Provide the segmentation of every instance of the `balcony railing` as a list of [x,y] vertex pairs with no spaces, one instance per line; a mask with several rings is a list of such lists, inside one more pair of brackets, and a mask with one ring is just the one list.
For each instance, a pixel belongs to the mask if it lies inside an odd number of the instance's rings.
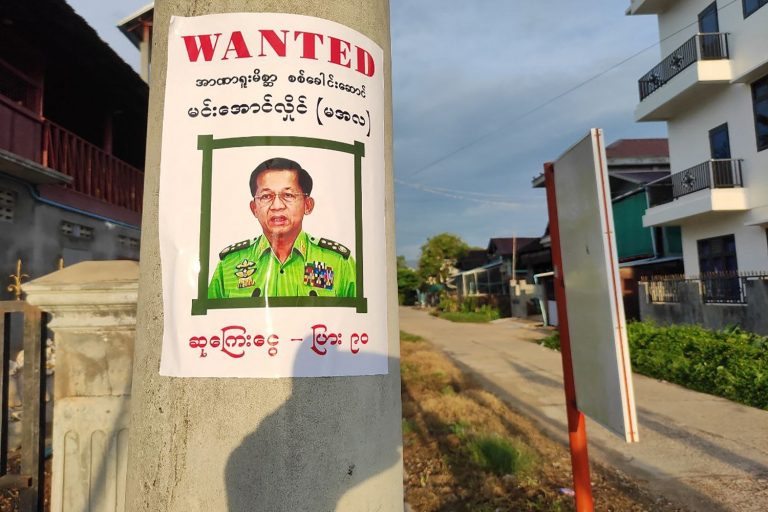
[[727,34],[723,33],[704,33],[693,36],[642,77],[638,80],[640,100],[641,101],[660,88],[685,69],[695,62],[701,60],[720,60],[729,58]]
[[43,121],[42,164],[73,178],[73,182],[66,187],[114,205],[137,212],[141,211],[143,192],[143,174],[140,170],[105,152],[101,149],[63,128],[49,121]]
[[701,190],[715,188],[738,188],[743,186],[742,180],[741,159],[712,159],[667,177],[650,183],[646,185],[649,207],[653,207],[670,202],[678,198]]

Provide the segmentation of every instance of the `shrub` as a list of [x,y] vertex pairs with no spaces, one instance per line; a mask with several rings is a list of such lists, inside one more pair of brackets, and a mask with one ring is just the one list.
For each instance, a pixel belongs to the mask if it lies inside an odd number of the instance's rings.
[[447,294],[443,293],[440,297],[437,307],[438,310],[442,312],[458,312],[460,308],[455,298]]
[[716,395],[759,408],[768,409],[768,353],[765,349],[768,338],[744,331],[734,327],[713,331],[691,325],[679,325],[660,327],[650,323],[633,322],[628,325],[628,334],[632,364],[635,370],[646,375],[676,383],[692,389]]
[[[768,409],[768,337],[747,332],[733,326],[717,331],[708,330],[699,326],[687,325],[658,326],[649,322],[630,322],[627,327],[631,363],[635,372],[664,380],[695,390],[715,395],[758,408]],[[540,343],[551,348],[559,349],[559,336],[555,333]]]
[[463,312],[465,311],[455,312],[443,312],[439,314],[440,317],[454,322],[477,323],[485,323],[499,318],[500,316],[498,309],[488,305],[478,307],[475,311]]
[[480,306],[476,297],[465,297],[461,305],[460,311],[465,313],[470,312],[476,312]]

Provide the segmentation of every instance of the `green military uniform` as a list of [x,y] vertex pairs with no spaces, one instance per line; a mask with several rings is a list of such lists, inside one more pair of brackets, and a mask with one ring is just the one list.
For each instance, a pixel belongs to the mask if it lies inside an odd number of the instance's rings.
[[313,237],[302,231],[295,240],[291,253],[284,263],[280,262],[274,254],[266,237],[262,235],[252,240],[248,240],[229,246],[220,252],[220,259],[208,288],[208,298],[301,296],[354,297],[356,293],[356,266],[348,248],[330,240]]

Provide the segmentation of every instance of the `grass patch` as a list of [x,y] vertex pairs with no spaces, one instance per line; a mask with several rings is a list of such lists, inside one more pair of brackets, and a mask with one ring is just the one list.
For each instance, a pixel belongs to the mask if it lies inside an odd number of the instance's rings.
[[417,431],[417,427],[415,423],[412,419],[404,418],[402,420],[402,432],[404,436],[418,432]]
[[560,341],[558,332],[554,332],[553,334],[539,341],[541,345],[551,349],[559,351],[560,349]]
[[483,312],[442,312],[438,314],[439,317],[453,322],[466,323],[486,323],[498,318],[498,314],[494,315]]
[[401,341],[410,342],[419,342],[423,341],[423,337],[400,330],[400,339]]
[[493,434],[483,434],[469,438],[467,445],[471,458],[478,466],[499,476],[508,475],[521,475],[529,472],[533,469],[535,462],[533,454],[521,442]]

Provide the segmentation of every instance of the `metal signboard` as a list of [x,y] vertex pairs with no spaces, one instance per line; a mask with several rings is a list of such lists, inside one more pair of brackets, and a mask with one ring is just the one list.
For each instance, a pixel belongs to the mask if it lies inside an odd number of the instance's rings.
[[554,180],[562,264],[562,275],[565,293],[577,409],[629,442],[638,442],[637,422],[626,328],[618,266],[609,184],[602,130],[593,128],[588,135],[565,152],[554,164]]

